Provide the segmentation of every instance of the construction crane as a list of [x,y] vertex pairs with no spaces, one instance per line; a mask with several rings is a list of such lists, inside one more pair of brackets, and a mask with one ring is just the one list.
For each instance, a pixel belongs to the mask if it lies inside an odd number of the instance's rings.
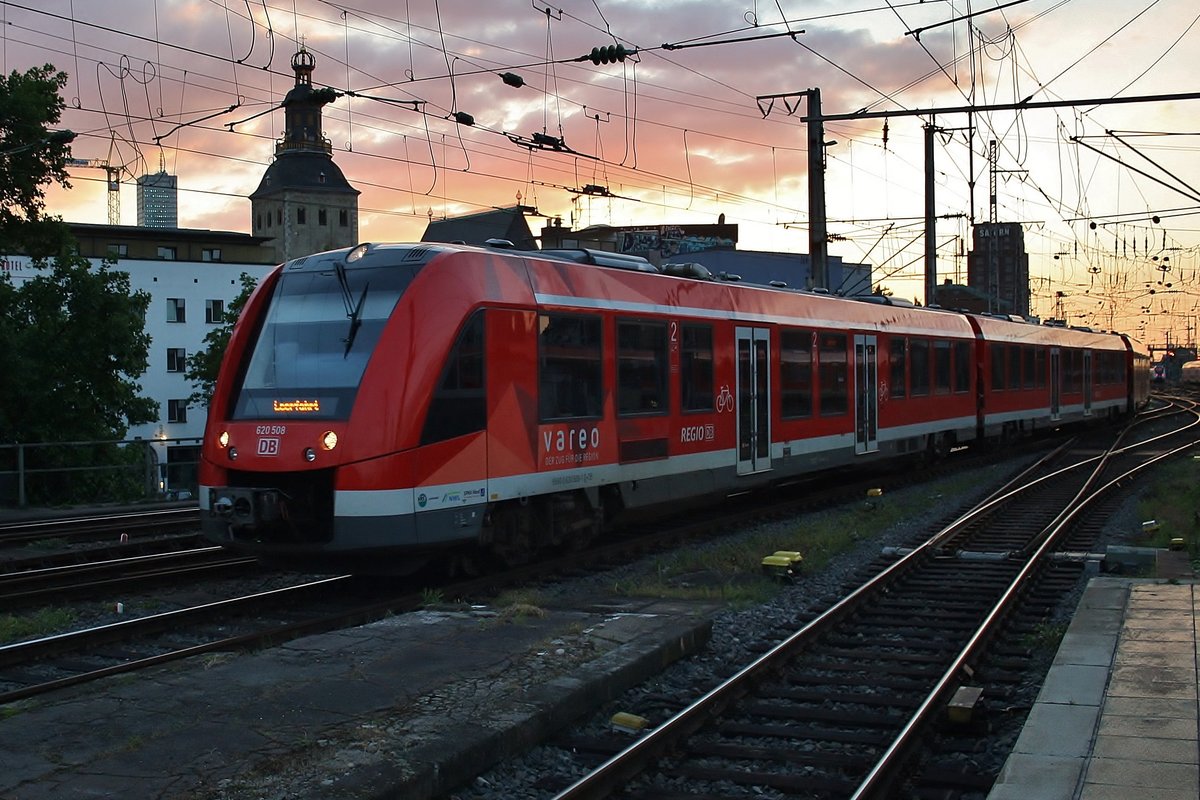
[[108,200],[107,205],[108,225],[120,225],[120,177],[123,167],[113,166],[105,159],[88,159],[68,158],[65,163],[69,167],[104,169],[107,176],[107,186]]

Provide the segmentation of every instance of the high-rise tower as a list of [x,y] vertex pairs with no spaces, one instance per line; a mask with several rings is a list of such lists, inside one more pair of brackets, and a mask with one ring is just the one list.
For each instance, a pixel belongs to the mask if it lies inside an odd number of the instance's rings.
[[178,228],[177,176],[166,172],[165,166],[160,166],[160,171],[153,174],[146,174],[137,178],[137,225],[141,227],[164,228]]
[[358,191],[351,186],[333,160],[331,143],[322,134],[322,107],[337,98],[332,88],[314,89],[311,83],[316,59],[302,46],[290,61],[295,73],[295,84],[282,102],[285,113],[285,134],[276,144],[274,160],[267,169],[258,187],[250,196],[252,207],[252,231],[254,235],[272,237],[277,260],[281,262],[312,253],[356,244],[358,236]]

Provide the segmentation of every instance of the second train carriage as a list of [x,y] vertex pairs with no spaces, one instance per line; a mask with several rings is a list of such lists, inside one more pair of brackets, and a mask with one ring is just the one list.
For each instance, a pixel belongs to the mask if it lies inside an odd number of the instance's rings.
[[[939,452],[985,435],[1049,425],[1096,411],[1125,412],[1133,401],[1118,399],[1117,380],[1128,381],[1129,344],[1119,337],[1028,325],[961,314],[702,279],[661,274],[646,261],[612,254],[526,252],[445,245],[364,245],[287,262],[261,284],[234,331],[212,403],[201,468],[203,527],[209,539],[250,553],[312,561],[337,556],[417,555],[459,544],[481,544],[510,561],[521,560],[543,546],[584,540],[620,513],[740,492],[817,470],[910,453]],[[1085,396],[1069,380],[1077,359],[1091,392]],[[1032,354],[1032,386],[1026,388],[1026,350]],[[1056,405],[1050,389],[1061,379],[1064,392]],[[1097,359],[1106,380],[1095,383]]]

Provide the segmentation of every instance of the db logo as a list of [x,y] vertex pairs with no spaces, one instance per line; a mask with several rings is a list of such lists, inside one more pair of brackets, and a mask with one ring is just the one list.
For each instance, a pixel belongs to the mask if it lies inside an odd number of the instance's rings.
[[275,437],[261,437],[258,441],[257,453],[261,456],[278,456],[280,445],[280,439]]

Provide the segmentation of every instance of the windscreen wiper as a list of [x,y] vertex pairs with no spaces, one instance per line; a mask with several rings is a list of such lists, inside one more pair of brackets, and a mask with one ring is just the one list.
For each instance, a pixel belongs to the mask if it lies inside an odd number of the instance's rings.
[[347,317],[350,321],[350,328],[347,336],[344,340],[345,345],[344,357],[348,355],[358,330],[361,325],[361,314],[367,293],[369,289],[369,282],[366,282],[356,304],[353,300],[345,267],[343,261],[337,260],[334,264],[335,271],[341,290]]

